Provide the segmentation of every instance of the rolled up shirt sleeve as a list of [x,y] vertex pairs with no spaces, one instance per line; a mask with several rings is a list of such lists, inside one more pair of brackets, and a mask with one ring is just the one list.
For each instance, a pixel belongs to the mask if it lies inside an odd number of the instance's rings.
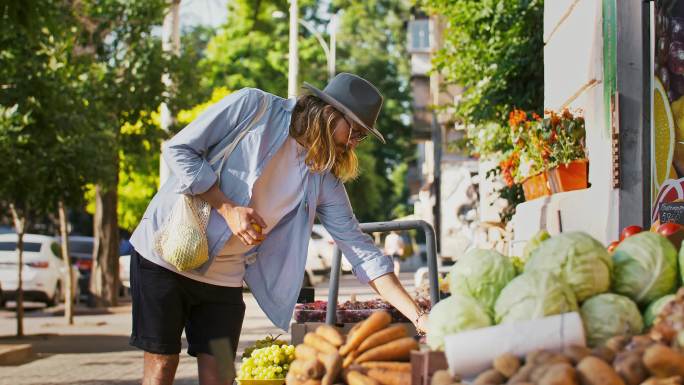
[[217,176],[206,158],[209,149],[230,135],[234,135],[237,128],[243,123],[254,117],[260,102],[260,93],[257,89],[246,88],[227,96],[215,104],[206,109],[203,113],[164,144],[162,151],[162,156],[173,173],[179,179],[178,193],[193,195],[204,193],[216,182]]
[[346,258],[352,265],[354,274],[361,283],[368,283],[383,275],[394,272],[393,260],[384,254],[375,244],[371,236],[362,232],[358,221],[353,213],[346,190],[343,183],[331,174],[326,174],[322,179],[322,184],[317,207],[317,215],[320,221],[334,239]]

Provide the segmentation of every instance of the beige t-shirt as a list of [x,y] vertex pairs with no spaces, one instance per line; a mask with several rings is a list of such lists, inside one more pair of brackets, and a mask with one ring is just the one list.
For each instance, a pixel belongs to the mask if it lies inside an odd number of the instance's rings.
[[[285,142],[266,165],[262,173],[254,184],[251,201],[248,206],[254,209],[263,219],[268,226],[262,231],[266,236],[278,223],[282,218],[300,203],[304,192],[302,186],[307,170],[304,160],[305,150],[294,138],[288,137]],[[192,278],[210,284],[232,287],[242,287],[245,270],[245,259],[244,254],[255,246],[245,246],[236,236],[231,236],[204,276],[193,275]]]

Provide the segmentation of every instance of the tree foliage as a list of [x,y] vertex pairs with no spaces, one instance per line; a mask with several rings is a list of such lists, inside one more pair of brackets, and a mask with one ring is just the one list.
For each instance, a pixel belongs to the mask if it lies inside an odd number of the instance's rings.
[[447,82],[458,84],[466,88],[456,106],[457,118],[466,123],[478,124],[489,121],[503,122],[507,113],[514,107],[540,113],[543,107],[543,0],[524,0],[518,1],[496,0],[420,0],[429,10],[444,17],[447,25],[444,34],[444,46],[439,52],[434,62],[438,71],[444,75]]

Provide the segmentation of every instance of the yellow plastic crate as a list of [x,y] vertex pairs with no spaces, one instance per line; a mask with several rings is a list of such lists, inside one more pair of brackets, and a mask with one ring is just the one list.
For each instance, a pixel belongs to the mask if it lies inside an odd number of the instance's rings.
[[239,385],[281,385],[285,384],[285,379],[248,379],[240,380],[238,379],[237,381]]

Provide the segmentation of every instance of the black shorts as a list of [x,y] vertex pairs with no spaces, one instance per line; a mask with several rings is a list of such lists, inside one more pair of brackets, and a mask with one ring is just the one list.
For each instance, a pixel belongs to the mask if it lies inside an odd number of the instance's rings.
[[145,259],[133,250],[131,257],[130,275],[132,302],[132,333],[130,339],[130,344],[147,352],[161,354],[179,354],[181,349],[181,336],[184,328],[188,344],[188,354],[195,357],[199,353],[210,353],[209,340],[228,337],[235,355],[237,348],[245,311],[245,306],[242,296],[242,288],[217,286],[193,280],[178,274]]

